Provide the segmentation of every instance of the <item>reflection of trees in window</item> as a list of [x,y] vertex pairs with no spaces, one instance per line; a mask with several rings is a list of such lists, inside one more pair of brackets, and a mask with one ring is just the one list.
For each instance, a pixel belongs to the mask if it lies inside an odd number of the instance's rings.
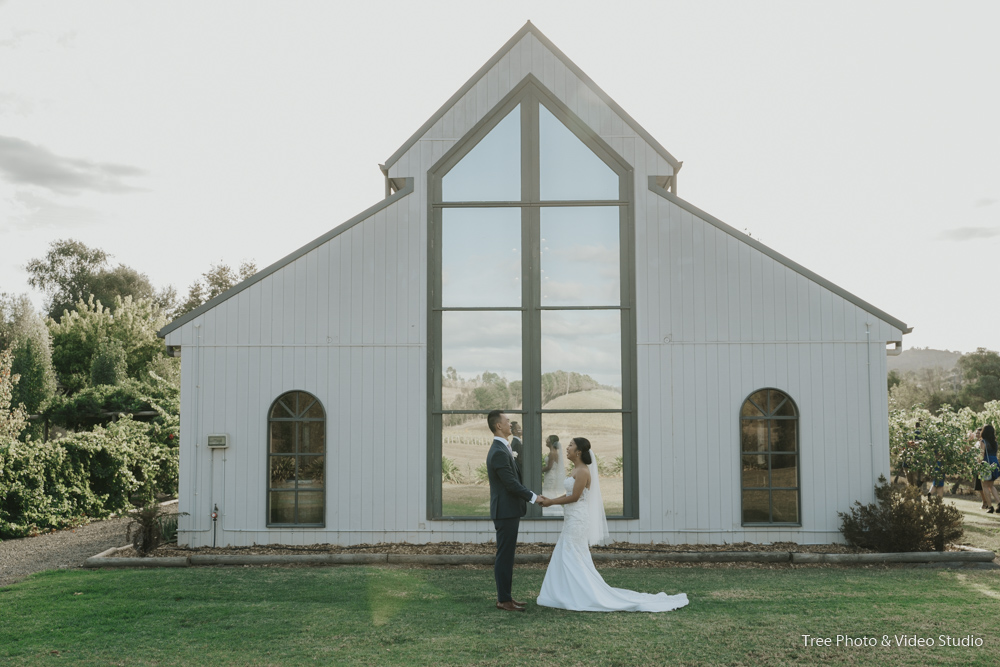
[[307,392],[293,391],[282,395],[273,403],[268,416],[268,484],[267,525],[294,525],[323,526],[325,522],[325,479],[326,421],[324,409],[318,400]]
[[798,468],[798,413],[793,401],[784,393],[775,389],[762,389],[751,394],[741,406],[740,417],[742,520],[744,524],[767,523],[800,524]]
[[626,483],[615,512],[635,516],[631,459],[634,444],[633,365],[632,271],[626,268],[632,235],[628,217],[631,186],[628,165],[566,109],[533,84],[524,84],[499,105],[494,116],[475,129],[467,140],[445,155],[430,173],[432,204],[430,282],[431,333],[430,502],[433,516],[441,516],[442,508],[486,508],[478,495],[440,477],[444,458],[472,468],[485,454],[462,448],[474,439],[467,431],[481,422],[491,409],[503,409],[524,425],[525,484],[541,484],[542,416],[547,413],[607,414],[619,425],[607,439],[607,461],[623,458]]

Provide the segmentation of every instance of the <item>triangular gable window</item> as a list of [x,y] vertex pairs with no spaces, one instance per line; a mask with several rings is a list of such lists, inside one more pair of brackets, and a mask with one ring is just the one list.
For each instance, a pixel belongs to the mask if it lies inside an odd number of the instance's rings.
[[619,179],[617,174],[544,106],[539,105],[540,198],[547,201],[560,200],[617,200],[619,196]]
[[461,202],[484,201],[517,201],[521,199],[520,107],[515,107],[470,151],[441,180],[443,201]]

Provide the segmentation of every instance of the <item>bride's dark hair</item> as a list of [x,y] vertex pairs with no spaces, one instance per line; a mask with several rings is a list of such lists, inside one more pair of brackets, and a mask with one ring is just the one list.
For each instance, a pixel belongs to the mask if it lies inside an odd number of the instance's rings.
[[592,457],[590,452],[591,448],[591,443],[586,438],[580,437],[576,437],[571,441],[575,443],[581,459],[585,464],[590,465],[592,462]]

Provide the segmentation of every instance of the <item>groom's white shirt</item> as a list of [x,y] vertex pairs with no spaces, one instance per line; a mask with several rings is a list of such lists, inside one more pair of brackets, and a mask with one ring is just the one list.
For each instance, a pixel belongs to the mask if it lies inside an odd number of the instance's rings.
[[[514,453],[508,440],[500,436],[495,435],[495,440],[499,440],[503,444],[510,454],[512,459],[516,460]],[[531,504],[535,504],[537,497],[537,495],[532,492],[532,497],[530,501]]]

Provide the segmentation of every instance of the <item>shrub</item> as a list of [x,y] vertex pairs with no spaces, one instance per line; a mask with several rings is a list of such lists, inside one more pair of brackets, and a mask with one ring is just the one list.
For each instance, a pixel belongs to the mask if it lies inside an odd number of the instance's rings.
[[474,474],[474,479],[476,484],[484,484],[488,483],[488,467],[485,462],[476,467]]
[[918,487],[894,487],[882,475],[875,489],[876,502],[868,505],[856,502],[849,513],[837,512],[841,519],[841,531],[850,546],[873,549],[880,552],[943,551],[948,543],[957,540],[963,535],[962,518],[960,511],[950,504],[944,504],[940,498],[934,497],[928,502],[923,501]]
[[129,509],[131,497],[143,488],[150,495],[156,493],[172,493],[176,490],[178,471],[178,450],[149,441],[144,425],[124,418],[108,427],[47,442],[22,443],[12,438],[0,438],[0,538],[23,537],[43,531],[76,525],[86,518],[100,518]]
[[164,510],[163,506],[153,500],[149,500],[141,507],[129,512],[130,522],[127,528],[126,538],[131,542],[133,547],[142,557],[146,557],[160,545],[176,540],[177,532],[177,521],[180,514]]
[[460,484],[464,482],[463,476],[457,464],[451,459],[447,457],[442,457],[442,481]]
[[623,463],[623,456],[616,456],[612,463],[607,463],[602,459],[598,458],[597,462],[599,474],[603,477],[614,477],[622,475]]

